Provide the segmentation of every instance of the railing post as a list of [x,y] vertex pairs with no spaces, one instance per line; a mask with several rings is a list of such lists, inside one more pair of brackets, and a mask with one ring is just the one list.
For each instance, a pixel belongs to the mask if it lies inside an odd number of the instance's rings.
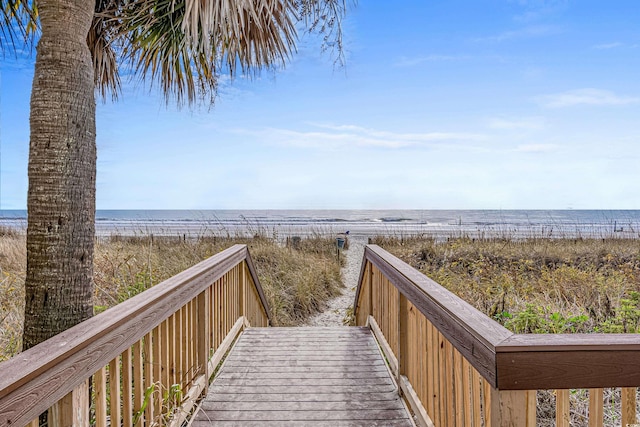
[[369,316],[373,316],[373,290],[374,274],[373,265],[370,261],[369,264],[369,289],[368,308],[367,319],[368,317]]
[[50,408],[48,412],[48,425],[54,427],[65,427],[69,426],[78,427],[83,427],[89,425],[89,409],[90,405],[89,394],[89,380],[87,379]]
[[209,317],[211,312],[210,308],[209,297],[210,288],[207,288],[196,297],[197,314],[197,330],[196,334],[197,342],[196,346],[197,358],[197,364],[202,370],[202,374],[206,375],[205,388],[204,393],[206,393],[208,388],[208,379],[210,375],[208,371],[208,363],[211,345],[209,340],[210,334],[209,327],[210,321]]
[[239,316],[244,316],[246,308],[245,305],[245,297],[247,277],[247,270],[246,261],[241,261],[241,270],[239,287],[238,298],[238,310]]
[[492,427],[535,427],[536,423],[536,390],[528,391],[529,390],[519,391],[501,391],[490,387],[490,403],[488,408],[488,425]]
[[397,358],[398,362],[397,379],[399,382],[401,376],[406,374],[408,358],[408,306],[408,302],[406,296],[402,294],[398,289],[398,353]]

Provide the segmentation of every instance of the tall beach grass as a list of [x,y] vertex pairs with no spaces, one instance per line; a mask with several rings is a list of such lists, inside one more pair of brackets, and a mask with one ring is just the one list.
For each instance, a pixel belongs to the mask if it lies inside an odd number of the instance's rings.
[[[342,285],[339,265],[335,256],[335,242],[332,238],[314,235],[303,238],[294,246],[286,245],[273,238],[260,235],[252,237],[220,237],[208,233],[195,238],[186,238],[182,236],[154,236],[140,232],[132,236],[115,235],[97,240],[94,262],[94,277],[95,285],[94,306],[96,312],[101,312],[145,290],[236,243],[247,244],[256,267],[257,273],[270,306],[274,326],[288,326],[300,324],[310,315],[323,310],[328,299],[339,294]],[[24,282],[26,266],[26,241],[23,233],[6,230],[4,234],[0,229],[0,361],[8,358],[20,351],[24,304]]]

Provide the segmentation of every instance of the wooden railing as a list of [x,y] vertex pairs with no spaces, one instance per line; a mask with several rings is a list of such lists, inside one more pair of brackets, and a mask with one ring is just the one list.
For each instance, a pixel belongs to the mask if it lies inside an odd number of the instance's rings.
[[570,426],[570,390],[588,389],[589,403],[588,420],[579,425],[603,426],[603,388],[621,387],[621,426],[640,425],[636,415],[637,388],[640,384],[640,334],[560,334],[522,335],[514,334],[410,266],[375,245],[368,245],[366,249],[355,301],[355,316],[358,325],[370,325],[383,349],[402,392],[422,425],[452,426],[536,426],[537,390],[554,389],[556,426]]
[[246,246],[236,245],[206,260],[162,283],[0,364],[0,427],[38,426],[38,415],[48,410],[49,426],[121,426],[180,425],[191,411],[198,398],[206,391],[209,379],[237,336],[245,326],[267,326],[270,318],[268,307]]

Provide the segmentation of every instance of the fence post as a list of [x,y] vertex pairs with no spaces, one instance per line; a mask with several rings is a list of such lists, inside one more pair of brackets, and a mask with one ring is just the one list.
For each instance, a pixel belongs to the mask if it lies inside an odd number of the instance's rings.
[[398,353],[397,357],[398,363],[398,367],[396,375],[399,382],[401,377],[401,376],[406,374],[408,358],[407,352],[408,344],[408,302],[406,296],[402,294],[398,289]]
[[87,379],[50,408],[48,412],[48,425],[54,427],[65,427],[69,426],[78,427],[83,427],[89,425],[89,409],[90,405],[89,394],[89,380]]
[[368,286],[369,284],[368,307],[368,311],[366,319],[367,318],[368,320],[368,316],[373,316],[373,289],[374,275],[373,264],[370,262],[368,262],[369,271]]
[[245,299],[247,276],[247,268],[246,261],[241,261],[241,270],[239,287],[238,298],[238,310],[239,316],[245,316]]
[[208,364],[211,346],[210,339],[210,327],[209,329],[211,312],[210,301],[210,287],[206,289],[196,297],[197,326],[196,337],[197,341],[196,348],[196,355],[197,365],[201,371],[202,374],[206,375],[204,393],[206,393],[208,389],[208,380],[211,374],[208,370]]
[[490,407],[488,424],[492,427],[535,427],[536,423],[536,390],[501,391],[491,387]]

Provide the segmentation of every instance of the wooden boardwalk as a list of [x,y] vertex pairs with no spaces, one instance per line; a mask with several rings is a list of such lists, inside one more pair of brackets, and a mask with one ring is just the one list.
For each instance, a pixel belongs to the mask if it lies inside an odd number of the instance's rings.
[[413,426],[370,329],[362,327],[335,327],[331,328],[298,327],[294,328],[250,328],[245,331],[233,348],[215,379],[192,425],[196,427],[213,426]]

